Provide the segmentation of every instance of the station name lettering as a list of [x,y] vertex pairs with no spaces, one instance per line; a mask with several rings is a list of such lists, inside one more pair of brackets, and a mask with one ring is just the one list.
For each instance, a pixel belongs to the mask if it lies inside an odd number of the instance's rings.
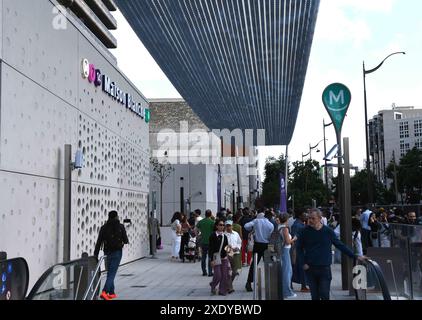
[[100,69],[98,69],[86,59],[82,59],[82,77],[92,83],[97,87],[101,87],[103,92],[108,94],[109,96],[120,104],[125,106],[128,109],[136,114],[143,119],[148,123],[150,119],[150,112],[148,108],[143,107],[141,103],[134,101],[133,97],[130,93],[126,93],[122,90],[119,87],[107,74],[103,74]]

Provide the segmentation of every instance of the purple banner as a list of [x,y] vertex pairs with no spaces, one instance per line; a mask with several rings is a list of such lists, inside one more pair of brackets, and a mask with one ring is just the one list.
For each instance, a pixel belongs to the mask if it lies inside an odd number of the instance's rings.
[[218,170],[217,187],[217,211],[218,213],[221,209],[221,174],[220,165],[218,165]]
[[287,199],[286,190],[285,179],[284,175],[280,173],[280,212],[283,213],[287,213]]

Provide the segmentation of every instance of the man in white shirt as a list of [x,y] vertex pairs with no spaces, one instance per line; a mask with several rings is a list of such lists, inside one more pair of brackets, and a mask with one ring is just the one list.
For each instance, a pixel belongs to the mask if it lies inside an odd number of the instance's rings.
[[[246,224],[245,224],[244,228],[249,231],[254,230],[254,241],[253,254],[257,253],[257,263],[258,265],[264,254],[265,250],[267,250],[271,235],[274,229],[274,225],[266,218],[264,213],[259,213],[256,219]],[[254,261],[253,259],[250,267],[247,282],[245,286],[246,290],[249,292],[253,291],[251,283],[254,281]]]
[[242,240],[237,232],[232,229],[233,221],[229,220],[225,222],[226,230],[225,234],[228,238],[229,250],[228,255],[232,271],[228,287],[229,288],[228,292],[229,294],[234,292],[233,285],[234,278],[239,274],[239,270],[241,270],[241,254]]
[[361,233],[362,241],[363,252],[365,255],[367,249],[370,245],[371,241],[370,240],[370,235],[371,229],[368,223],[369,223],[369,218],[372,212],[369,208],[368,206],[366,209],[361,215],[360,219],[362,227],[362,235]]

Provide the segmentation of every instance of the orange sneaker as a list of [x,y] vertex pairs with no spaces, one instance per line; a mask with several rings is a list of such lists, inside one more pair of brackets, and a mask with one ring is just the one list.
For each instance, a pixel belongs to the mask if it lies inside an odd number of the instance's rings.
[[101,299],[106,300],[111,300],[111,299],[108,294],[104,291],[103,291],[100,296]]
[[117,294],[113,293],[115,294],[108,294],[108,297],[111,299],[116,299],[117,298]]

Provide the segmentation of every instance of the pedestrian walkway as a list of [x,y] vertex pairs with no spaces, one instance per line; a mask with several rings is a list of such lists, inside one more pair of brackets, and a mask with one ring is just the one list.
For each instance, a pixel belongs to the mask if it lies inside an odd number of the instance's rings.
[[[248,267],[244,267],[239,277],[235,279],[234,286],[235,292],[226,296],[211,296],[209,284],[212,278],[203,276],[200,263],[187,262],[183,263],[179,262],[172,262],[170,259],[170,246],[164,244],[164,249],[157,252],[156,259],[145,258],[121,267],[118,272],[115,283],[117,292],[120,300],[253,300],[253,293],[245,291],[245,285],[248,272]],[[332,269],[333,273],[333,279],[331,297],[334,300],[354,300],[354,297],[350,297],[347,291],[341,291],[341,265],[333,265]],[[296,291],[301,287],[295,284],[294,288],[298,296],[292,300],[310,300],[310,293],[303,293]],[[260,265],[263,271],[264,267],[262,261]],[[263,290],[263,298],[265,295],[264,288]]]
[[234,286],[235,292],[226,296],[210,296],[210,284],[212,277],[202,276],[202,273],[200,261],[180,263],[170,261],[171,251],[169,245],[164,245],[164,249],[157,252],[156,259],[145,258],[120,268],[116,277],[115,286],[120,299],[129,300],[252,300],[253,296],[252,292],[247,292],[244,288],[247,276],[248,268],[244,267],[239,277],[235,279]]

